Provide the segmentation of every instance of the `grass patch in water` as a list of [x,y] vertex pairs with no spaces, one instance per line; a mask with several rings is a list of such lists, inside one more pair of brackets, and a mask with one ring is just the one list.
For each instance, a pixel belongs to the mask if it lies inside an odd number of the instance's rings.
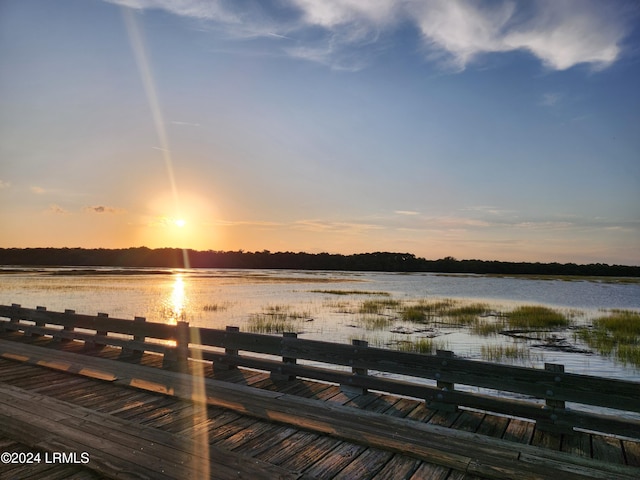
[[503,320],[499,321],[490,321],[475,319],[471,326],[471,332],[476,335],[483,336],[488,336],[495,335],[501,332],[505,329],[505,323]]
[[426,354],[430,355],[436,353],[436,350],[440,350],[445,349],[446,344],[441,341],[435,340],[431,338],[419,338],[415,340],[402,340],[397,343],[397,350],[404,352]]
[[620,361],[640,367],[640,312],[626,310],[612,310],[608,316],[600,317],[594,320],[592,328],[583,328],[577,332],[577,336],[587,343],[590,347],[595,349],[602,355],[613,355]]
[[273,333],[296,332],[298,329],[298,323],[292,320],[286,319],[270,318],[258,315],[249,317],[247,325],[248,330],[253,333]]
[[396,308],[400,306],[400,301],[392,299],[385,299],[383,300],[368,300],[363,302],[360,306],[358,312],[362,314],[379,314],[383,313],[386,309]]
[[448,313],[457,303],[454,299],[444,299],[442,300],[422,300],[415,304],[404,307],[400,312],[402,319],[406,321],[418,323],[423,323],[435,317],[442,317]]
[[507,322],[509,327],[513,328],[534,330],[558,328],[570,326],[571,320],[562,313],[556,310],[547,307],[534,305],[521,306],[506,314]]
[[203,310],[207,312],[214,312],[223,311],[229,308],[229,303],[227,302],[222,302],[224,303],[211,304],[207,304],[203,306]]
[[445,323],[455,326],[463,326],[473,324],[477,319],[477,317],[489,314],[490,310],[489,305],[484,303],[472,303],[460,305],[458,301],[451,299],[433,301],[421,301],[416,304],[407,306],[400,311],[401,317],[404,321],[416,323],[424,323],[436,318]]
[[366,330],[384,330],[389,328],[393,324],[393,319],[389,317],[376,315],[365,314],[358,317],[358,323]]
[[500,362],[506,359],[509,360],[529,360],[531,357],[530,349],[525,346],[515,345],[481,345],[481,355],[484,360],[494,362]]
[[490,313],[489,305],[484,303],[474,303],[450,309],[446,315],[451,321],[453,323],[457,325],[469,325],[475,323],[479,317]]
[[333,290],[312,290],[309,292],[315,293],[319,293],[335,295],[359,295],[382,296],[391,296],[391,294],[387,292],[381,291],[376,291],[354,290],[339,290],[335,289]]
[[286,305],[275,305],[266,307],[261,313],[250,315],[247,323],[247,327],[250,332],[257,333],[274,333],[295,332],[299,330],[301,320],[310,320],[310,314],[307,312],[301,312],[291,311],[290,307]]
[[409,306],[402,309],[401,314],[402,319],[409,322],[421,323],[427,320],[427,316],[424,310],[418,306]]

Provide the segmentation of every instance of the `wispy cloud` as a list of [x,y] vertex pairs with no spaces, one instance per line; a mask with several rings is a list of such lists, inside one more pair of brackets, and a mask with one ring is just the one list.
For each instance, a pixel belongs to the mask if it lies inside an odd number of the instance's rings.
[[283,226],[283,223],[279,222],[269,221],[262,221],[240,220],[236,221],[217,219],[206,224],[211,226],[226,227],[251,226],[265,228],[275,228]]
[[171,121],[171,124],[175,125],[184,126],[200,127],[201,125],[202,124],[189,122],[179,121]]
[[5,189],[10,187],[11,185],[10,183],[6,181],[0,180],[0,189]]
[[548,107],[552,107],[556,105],[561,99],[562,95],[558,93],[547,93],[543,94],[539,103],[542,106]]
[[59,215],[65,215],[70,213],[67,210],[56,204],[53,204],[49,206],[49,207],[46,211],[46,213],[54,214]]
[[489,205],[475,205],[477,206],[472,206],[462,209],[463,211],[476,212],[480,214],[488,214],[492,216],[502,216],[512,214],[515,212],[512,210],[506,209],[495,206]]
[[294,41],[294,45],[278,45],[286,54],[338,68],[353,70],[363,68],[381,40],[406,25],[413,25],[419,31],[429,59],[437,61],[446,68],[461,71],[486,54],[527,50],[551,70],[564,70],[583,63],[591,65],[596,70],[608,67],[621,56],[621,45],[631,21],[625,13],[625,1],[603,2],[596,0],[536,0],[528,2],[505,0],[482,2],[471,0],[286,0],[245,3],[225,2],[218,0],[104,0],[112,3],[140,10],[162,9],[177,15],[213,23],[232,37],[271,38],[278,43],[284,39]]
[[46,193],[47,192],[44,188],[37,186],[31,186],[30,189],[31,192],[38,195],[42,195]]
[[513,226],[520,229],[535,230],[565,230],[576,226],[572,222],[554,221],[527,221],[514,224]]
[[399,214],[397,215],[412,216],[418,215],[421,213],[417,211],[403,210],[397,210],[393,213]]
[[341,222],[322,220],[315,220],[311,219],[297,221],[293,224],[294,228],[318,232],[328,232],[355,233],[359,232],[379,229],[383,228],[381,225],[365,223],[351,222]]
[[620,43],[627,32],[625,23],[621,16],[612,15],[609,7],[605,3],[589,0],[538,0],[534,2],[516,2],[504,1],[484,3],[467,0],[452,1],[444,0],[436,0],[428,2],[416,2],[413,8],[415,19],[424,38],[431,47],[431,53],[440,53],[446,62],[460,71],[483,54],[525,50],[536,56],[550,69],[564,70],[586,62],[597,69],[605,68],[617,60],[620,54]]
[[100,205],[95,206],[89,206],[84,208],[85,213],[102,214],[112,214],[123,213],[123,210],[118,208]]

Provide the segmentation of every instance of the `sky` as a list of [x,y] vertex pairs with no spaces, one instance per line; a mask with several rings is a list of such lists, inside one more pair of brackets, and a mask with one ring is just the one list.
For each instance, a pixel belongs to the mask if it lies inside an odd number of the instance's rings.
[[633,0],[534,0],[527,2],[500,0],[61,0],[0,0],[0,247],[84,247],[88,248],[173,247],[212,250],[323,252],[347,254],[382,251],[407,252],[429,259],[443,258],[640,265],[640,4]]

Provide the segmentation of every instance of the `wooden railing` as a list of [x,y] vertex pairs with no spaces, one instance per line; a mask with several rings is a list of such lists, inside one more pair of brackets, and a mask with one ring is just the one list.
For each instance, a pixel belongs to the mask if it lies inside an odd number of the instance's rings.
[[[563,365],[546,364],[544,369],[525,368],[456,358],[451,352],[440,351],[434,356],[369,347],[366,342],[354,340],[352,345],[300,339],[293,332],[278,336],[240,332],[237,327],[229,327],[225,330],[191,327],[183,321],[175,325],[147,322],[141,316],[131,320],[111,318],[104,314],[94,316],[77,314],[69,309],[64,312],[47,311],[44,307],[29,309],[14,305],[0,307],[0,330],[22,332],[27,335],[46,335],[61,341],[82,340],[89,349],[106,345],[121,347],[126,354],[153,352],[164,354],[163,367],[172,369],[185,370],[189,358],[213,362],[213,369],[230,369],[240,366],[269,371],[276,379],[285,380],[299,377],[341,384],[344,389],[359,392],[373,390],[424,399],[429,406],[453,410],[460,406],[535,420],[540,428],[568,433],[575,428],[615,434],[638,439],[640,434],[640,406],[640,383],[564,372]],[[599,407],[587,412],[583,406]]]

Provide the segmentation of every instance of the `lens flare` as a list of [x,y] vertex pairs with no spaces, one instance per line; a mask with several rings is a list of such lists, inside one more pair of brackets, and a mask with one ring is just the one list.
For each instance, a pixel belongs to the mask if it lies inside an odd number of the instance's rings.
[[[149,105],[153,119],[160,147],[156,148],[162,153],[173,197],[173,202],[175,207],[175,211],[181,212],[180,200],[174,174],[173,161],[166,131],[165,124],[160,106],[152,73],[148,60],[142,36],[138,27],[133,9],[125,7],[122,10],[127,31]],[[183,266],[189,269],[190,263],[186,249],[183,249]]]

